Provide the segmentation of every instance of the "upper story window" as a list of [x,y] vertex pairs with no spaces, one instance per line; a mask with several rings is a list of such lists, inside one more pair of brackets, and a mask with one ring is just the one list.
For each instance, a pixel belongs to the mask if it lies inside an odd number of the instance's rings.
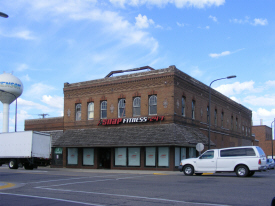
[[236,123],[235,121],[236,127],[236,131],[238,131],[238,118],[236,118]]
[[88,102],[88,120],[90,120],[94,119],[94,102],[90,102],[89,104]]
[[233,131],[233,125],[234,127],[233,120],[233,116],[231,116],[231,128]]
[[107,101],[102,101],[101,104],[101,119],[107,118]]
[[126,103],[125,99],[120,99],[118,103],[118,117],[125,117],[126,116],[125,113],[125,103]]
[[215,109],[214,114],[214,124],[217,125],[217,109]]
[[196,101],[192,100],[192,119],[195,119],[195,102]]
[[140,108],[140,104],[141,98],[139,97],[135,97],[133,100],[133,116],[140,116],[141,112]]
[[182,116],[185,116],[185,97],[182,97]]
[[156,115],[157,113],[157,96],[155,95],[153,95],[149,97],[149,115]]
[[75,111],[75,115],[76,121],[81,120],[81,104],[76,104]]

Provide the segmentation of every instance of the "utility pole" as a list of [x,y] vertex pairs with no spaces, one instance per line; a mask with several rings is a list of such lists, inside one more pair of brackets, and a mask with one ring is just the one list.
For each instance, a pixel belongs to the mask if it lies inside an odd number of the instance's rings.
[[46,118],[45,117],[50,115],[46,114],[42,113],[44,114],[38,114],[38,116],[42,116],[42,118]]

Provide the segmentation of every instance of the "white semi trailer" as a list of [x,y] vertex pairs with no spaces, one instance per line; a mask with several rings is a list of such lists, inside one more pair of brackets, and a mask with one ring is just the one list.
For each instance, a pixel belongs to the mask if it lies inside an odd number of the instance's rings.
[[50,165],[51,157],[51,138],[50,134],[32,131],[23,131],[25,132],[20,132],[4,133],[0,134],[0,166],[7,163],[10,169],[18,169],[18,167],[23,167],[26,169],[31,169],[36,168],[39,166],[46,166]]

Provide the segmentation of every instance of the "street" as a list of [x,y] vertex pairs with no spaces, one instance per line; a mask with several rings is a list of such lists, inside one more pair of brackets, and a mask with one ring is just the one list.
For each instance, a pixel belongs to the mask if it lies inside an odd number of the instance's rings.
[[185,176],[180,172],[139,171],[111,170],[92,170],[42,167],[34,170],[25,170],[21,168],[17,170],[11,170],[3,165],[0,169],[0,205],[64,205],[68,206],[75,205],[131,205],[135,206],[146,205],[152,206],[167,205],[182,205],[186,206],[205,205],[214,205],[219,206],[223,205],[248,206],[269,206],[272,199],[275,195],[275,171],[273,170],[267,172],[257,173],[252,177],[244,178],[239,178],[233,173],[211,174],[200,176]]

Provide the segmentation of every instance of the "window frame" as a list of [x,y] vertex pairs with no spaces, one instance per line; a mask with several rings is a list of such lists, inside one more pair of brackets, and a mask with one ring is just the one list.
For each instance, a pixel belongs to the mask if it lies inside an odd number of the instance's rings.
[[[105,101],[101,101],[100,106],[100,115],[101,119],[106,119],[107,117],[107,100],[103,100]],[[104,116],[103,118],[103,112],[106,111],[106,117]],[[104,109],[103,107],[104,105]]]
[[[134,97],[133,100],[133,116],[140,116],[141,114],[141,103],[140,105],[141,101],[141,97]],[[138,113],[140,114],[137,114]]]
[[195,119],[195,106],[196,108],[195,104],[196,104],[195,100],[192,100],[192,104],[191,108],[192,108],[191,118],[194,119]]
[[185,118],[186,113],[185,115],[186,101],[186,97],[184,96],[182,96],[182,110],[181,108],[182,112],[182,116],[184,116]]
[[75,120],[77,121],[81,121],[81,113],[82,107],[81,103],[77,103],[75,106]]
[[[149,115],[157,115],[157,95],[151,95],[148,100],[148,106],[149,108],[148,107],[149,112],[148,110]],[[156,112],[154,113],[150,112],[152,111],[152,108],[154,108]]]
[[[124,117],[126,117],[126,99],[124,98],[120,99],[119,98],[118,105],[118,116],[119,118]],[[122,112],[121,114],[121,110],[122,108]]]
[[[94,102],[88,102],[87,109],[87,119],[89,120],[93,120],[94,118]],[[92,110],[90,110],[90,105],[92,105]],[[89,118],[90,116],[91,113],[93,117],[91,118]]]

